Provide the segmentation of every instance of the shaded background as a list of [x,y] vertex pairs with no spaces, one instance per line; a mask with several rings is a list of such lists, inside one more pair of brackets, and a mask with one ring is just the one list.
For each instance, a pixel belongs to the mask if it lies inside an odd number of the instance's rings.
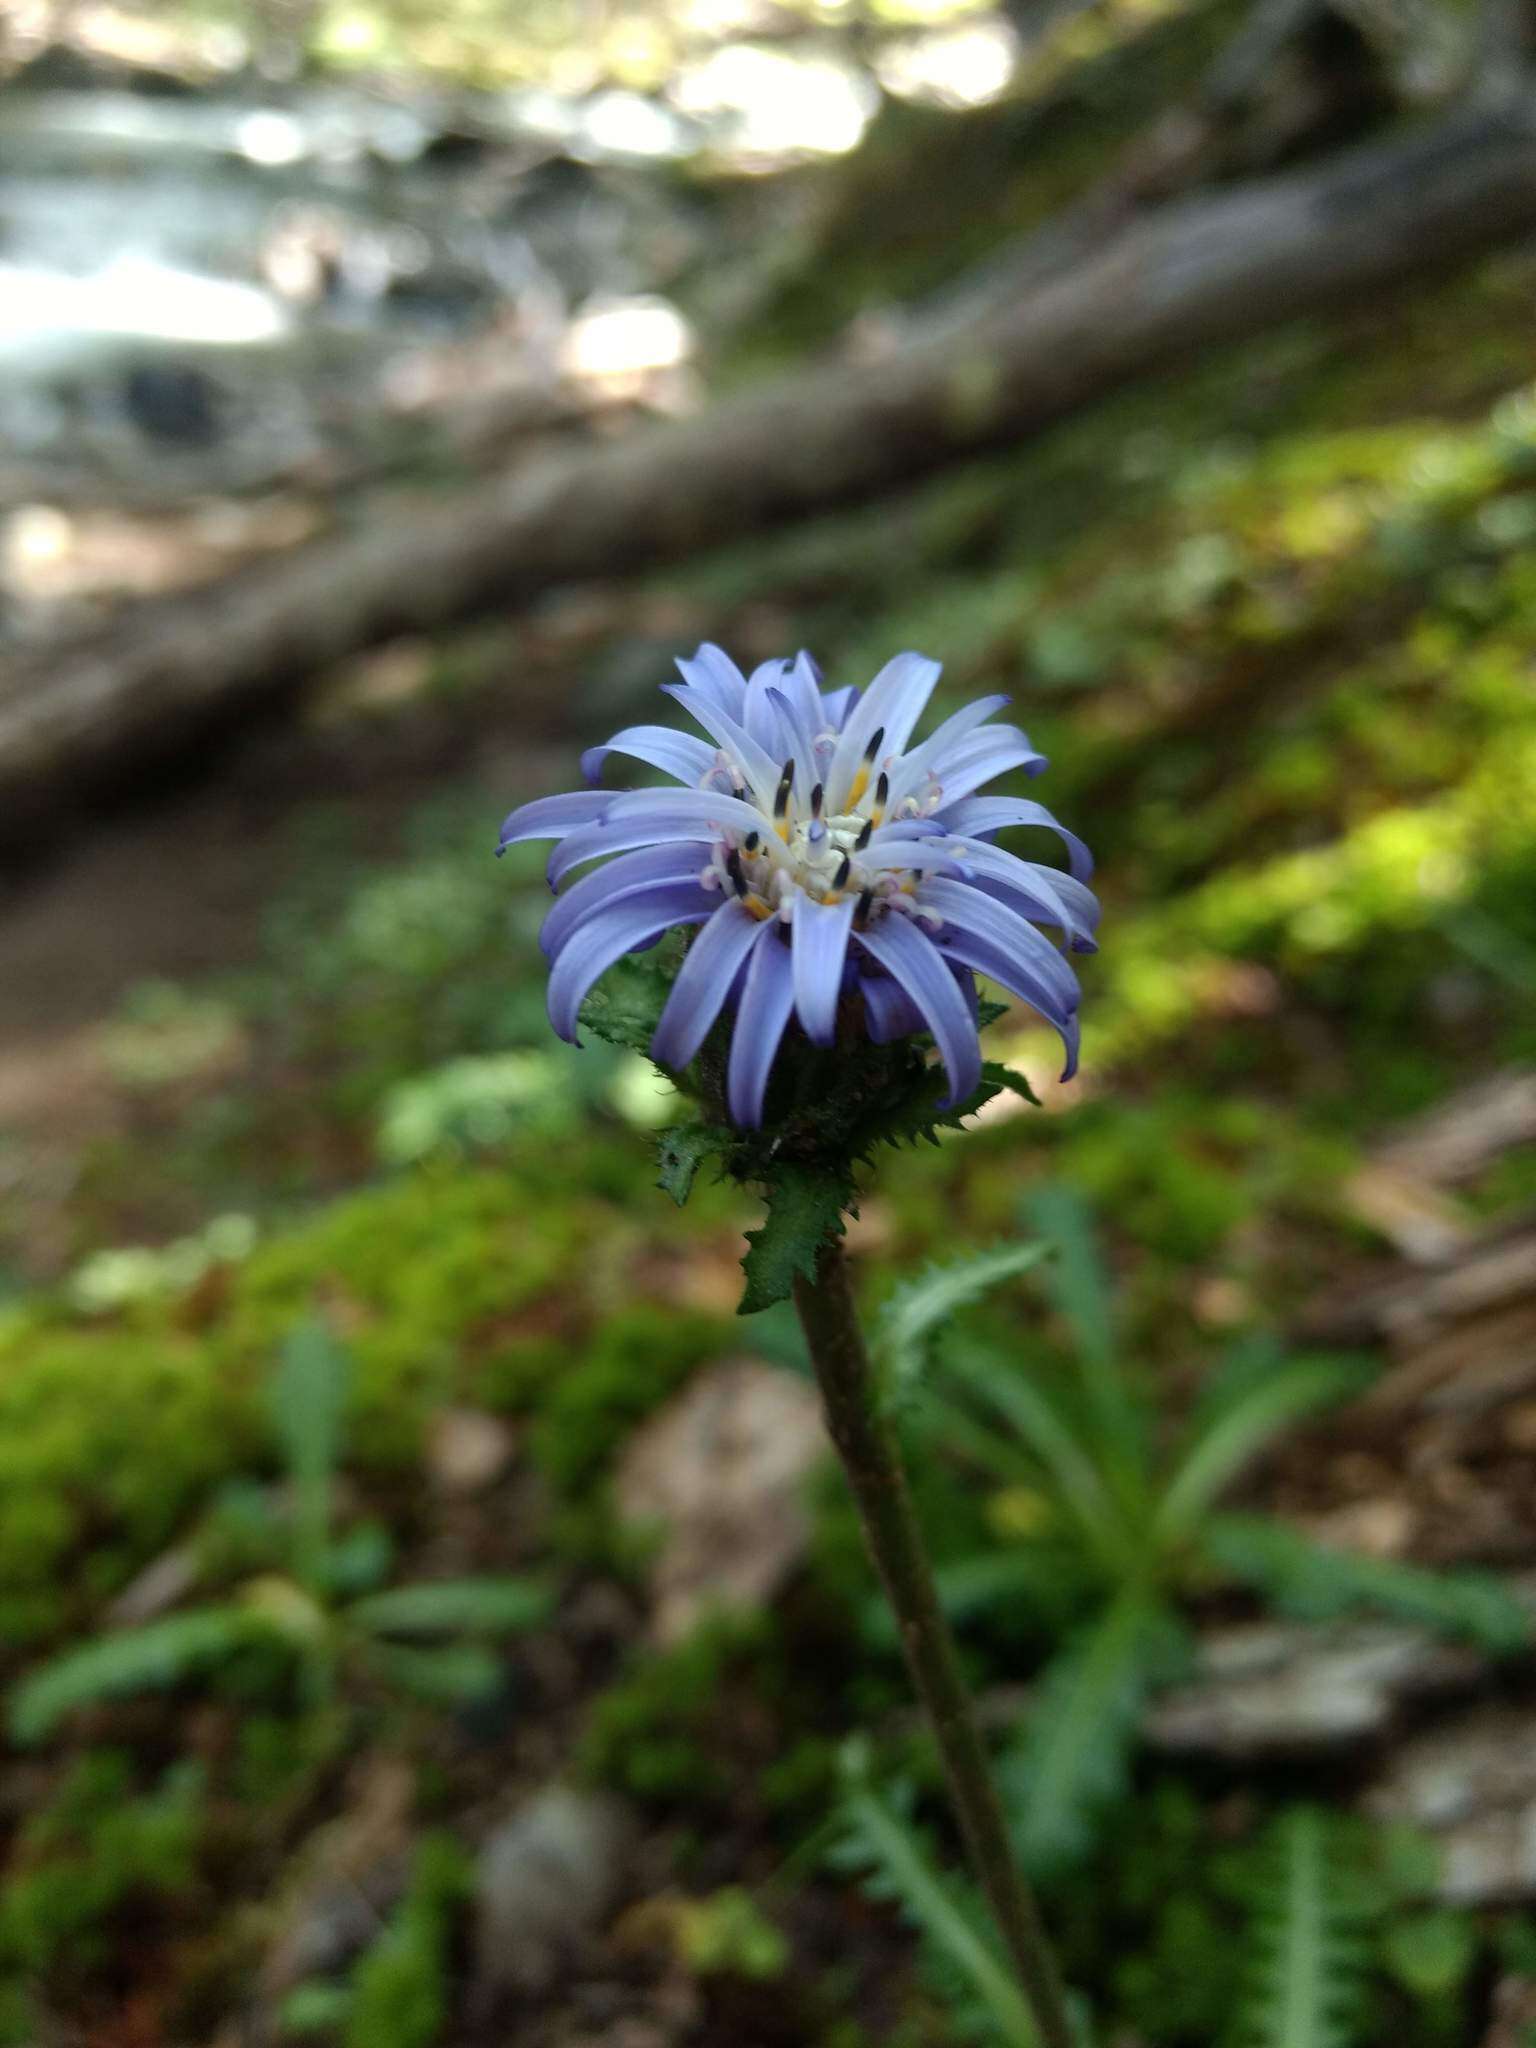
[[[1105,950],[1085,965],[1083,1078],[1057,1085],[1049,1035],[1015,1012],[993,1034],[1043,1103],[886,1165],[852,1235],[872,1304],[931,1260],[1040,1229],[1040,1190],[1070,1188],[1098,1237],[1123,1352],[1168,1435],[1235,1342],[1347,1357],[1366,1392],[1268,1453],[1237,1499],[1366,1562],[1485,1573],[1518,1601],[1536,1557],[1536,686],[1535,152],[1521,10],[1318,0],[1107,0],[998,9],[955,0],[299,0],[269,7],[8,0],[0,15],[0,1621],[10,1682],[69,1645],[241,1601],[289,1618],[284,1651],[239,1627],[65,1699],[0,1762],[0,2041],[241,2042],[826,2043],[1005,2040],[937,1939],[823,1850],[850,1798],[842,1739],[868,1728],[882,1795],[924,1827],[935,1870],[956,1862],[784,1317],[735,1322],[744,1206],[717,1187],[676,1213],[650,1185],[669,1096],[631,1052],[558,1046],[542,1018],[540,850],[489,858],[503,811],[574,776],[578,748],[653,708],[674,657],[710,637],[747,664],[807,644],[842,683],[911,645],[946,662],[940,707],[1000,687],[1053,765],[1039,793],[1100,855]],[[1536,2017],[1530,1677],[1421,1584],[1418,1618],[1300,1627],[1213,1568],[1176,1565],[1182,1648],[1089,1700],[1078,1835],[1045,1862],[1048,1907],[1108,2039],[1176,2045],[1240,2039],[1290,1801],[1333,1807],[1353,1886],[1348,2039],[1516,2045]],[[918,1407],[933,1539],[948,1565],[974,1564],[964,1642],[1006,1754],[1037,1674],[1099,1597],[1055,1558],[1050,1490],[975,1468],[964,1437]],[[381,1662],[337,1621],[346,1602],[479,1573],[527,1582],[527,1614],[411,1627]],[[1027,1275],[976,1313],[994,1374],[1073,1372],[1082,1332]],[[325,1443],[335,1458],[319,1579],[294,1560]]]

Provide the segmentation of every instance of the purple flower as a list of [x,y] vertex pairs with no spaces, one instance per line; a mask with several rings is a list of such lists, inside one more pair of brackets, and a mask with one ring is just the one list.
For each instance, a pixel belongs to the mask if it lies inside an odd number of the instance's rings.
[[[623,753],[664,771],[681,787],[549,796],[516,809],[503,824],[498,851],[525,839],[556,839],[548,874],[553,888],[589,862],[614,855],[559,894],[540,935],[551,968],[547,1004],[555,1031],[575,1043],[578,1011],[591,986],[622,954],[647,948],[674,926],[702,926],[687,952],[654,1034],[652,1056],[674,1071],[690,1064],[723,1008],[735,1012],[726,1080],[730,1114],[739,1127],[758,1126],[768,1077],[793,1014],[811,1042],[832,1045],[840,1019],[859,1016],[873,1042],[929,1031],[945,1065],[951,1104],[971,1095],[981,1074],[975,975],[982,974],[1032,1005],[1063,1037],[1069,1077],[1077,1062],[1079,984],[1065,956],[1038,927],[1055,927],[1071,951],[1093,951],[1097,914],[1088,849],[1036,802],[976,792],[1012,768],[1036,775],[1047,765],[1016,726],[988,722],[1009,700],[997,695],[973,702],[914,745],[911,739],[941,670],[915,652],[896,656],[865,690],[826,690],[809,655],[762,664],[748,680],[719,648],[706,644],[679,665],[684,684],[666,686],[708,737],[648,724],[628,728],[583,756],[584,774],[595,785],[609,753]],[[992,843],[1000,829],[1047,825],[1066,843],[1070,873],[1018,858]]]

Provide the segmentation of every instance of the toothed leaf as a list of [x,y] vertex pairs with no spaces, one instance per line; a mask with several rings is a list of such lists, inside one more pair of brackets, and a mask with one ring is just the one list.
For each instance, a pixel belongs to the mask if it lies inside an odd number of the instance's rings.
[[982,1297],[990,1289],[1036,1265],[1047,1253],[1046,1245],[1028,1242],[998,1247],[930,1266],[913,1280],[901,1284],[882,1308],[874,1334],[875,1351],[893,1393],[916,1378],[927,1364],[931,1338],[960,1309]]
[[734,1133],[706,1122],[680,1125],[662,1133],[658,1141],[659,1188],[681,1207],[687,1203],[700,1165],[710,1157],[728,1154],[734,1142]]
[[786,1164],[774,1167],[765,1183],[766,1214],[761,1228],[746,1233],[749,1248],[742,1262],[746,1285],[737,1313],[751,1315],[791,1295],[796,1276],[812,1277],[822,1246],[843,1234],[845,1212],[857,1213],[851,1179]]
[[1183,1648],[1182,1632],[1167,1608],[1133,1587],[1120,1595],[1101,1617],[1055,1655],[1045,1669],[1020,1738],[1003,1762],[1000,1775],[1016,1821],[1015,1838],[1022,1862],[1033,1874],[1048,1875],[1078,1861],[1094,1847],[1099,1825],[1111,1805],[1125,1794],[1144,1703],[1154,1683],[1171,1672]]

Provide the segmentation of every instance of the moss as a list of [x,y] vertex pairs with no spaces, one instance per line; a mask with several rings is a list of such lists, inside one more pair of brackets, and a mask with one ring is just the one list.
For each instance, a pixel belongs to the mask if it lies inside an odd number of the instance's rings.
[[203,1777],[200,1765],[187,1761],[172,1768],[149,1794],[134,1794],[131,1762],[117,1751],[89,1752],[74,1765],[50,1804],[24,1825],[0,1891],[0,1967],[33,1984],[59,1974],[61,1985],[73,1990],[111,1955],[115,1921],[132,1907],[140,1924],[146,1909],[183,1898],[196,1886],[198,1852],[204,1826]]
[[353,1449],[363,1462],[405,1462],[416,1455],[424,1416],[471,1380],[468,1355],[483,1350],[483,1335],[569,1283],[586,1231],[579,1204],[549,1200],[517,1172],[459,1171],[432,1165],[325,1210],[308,1228],[272,1242],[249,1259],[211,1340],[220,1362],[244,1374],[271,1356],[292,1325],[317,1304],[331,1303],[356,1361]]
[[[250,1408],[219,1385],[197,1340],[171,1328],[59,1327],[41,1313],[14,1316],[0,1333],[0,1637],[14,1645],[69,1627],[83,1612],[82,1595],[108,1593],[173,1534],[192,1503],[254,1441]],[[88,1540],[91,1547],[84,1585],[68,1568]]]
[[597,1329],[588,1343],[544,1389],[530,1439],[533,1454],[562,1494],[575,1498],[589,1488],[634,1427],[703,1363],[726,1352],[736,1332],[725,1317],[642,1306],[618,1310]]

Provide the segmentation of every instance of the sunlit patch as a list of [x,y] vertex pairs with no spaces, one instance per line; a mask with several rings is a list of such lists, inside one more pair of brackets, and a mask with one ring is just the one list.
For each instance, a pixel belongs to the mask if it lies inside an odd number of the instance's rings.
[[856,147],[875,108],[877,93],[871,81],[852,67],[828,58],[740,43],[719,50],[678,79],[671,96],[681,111],[703,117],[730,117],[725,145],[745,157],[769,163],[796,154],[842,154]]
[[585,384],[626,389],[659,374],[678,370],[692,357],[694,344],[691,327],[679,310],[664,298],[649,296],[595,304],[574,319],[561,342],[560,367],[565,375]]
[[112,335],[211,345],[247,345],[274,340],[287,332],[287,316],[274,299],[262,289],[174,268],[142,257],[127,256],[90,275],[68,276],[11,265],[0,265],[0,352],[19,352],[67,335]]
[[983,105],[1001,96],[1011,84],[1020,56],[1019,44],[1011,28],[1003,20],[988,20],[957,29],[903,40],[882,51],[875,66],[882,86],[898,97],[954,107]]
[[255,109],[241,120],[237,133],[237,142],[240,152],[249,161],[262,167],[281,167],[301,161],[307,152],[303,128],[292,116],[278,109]]

